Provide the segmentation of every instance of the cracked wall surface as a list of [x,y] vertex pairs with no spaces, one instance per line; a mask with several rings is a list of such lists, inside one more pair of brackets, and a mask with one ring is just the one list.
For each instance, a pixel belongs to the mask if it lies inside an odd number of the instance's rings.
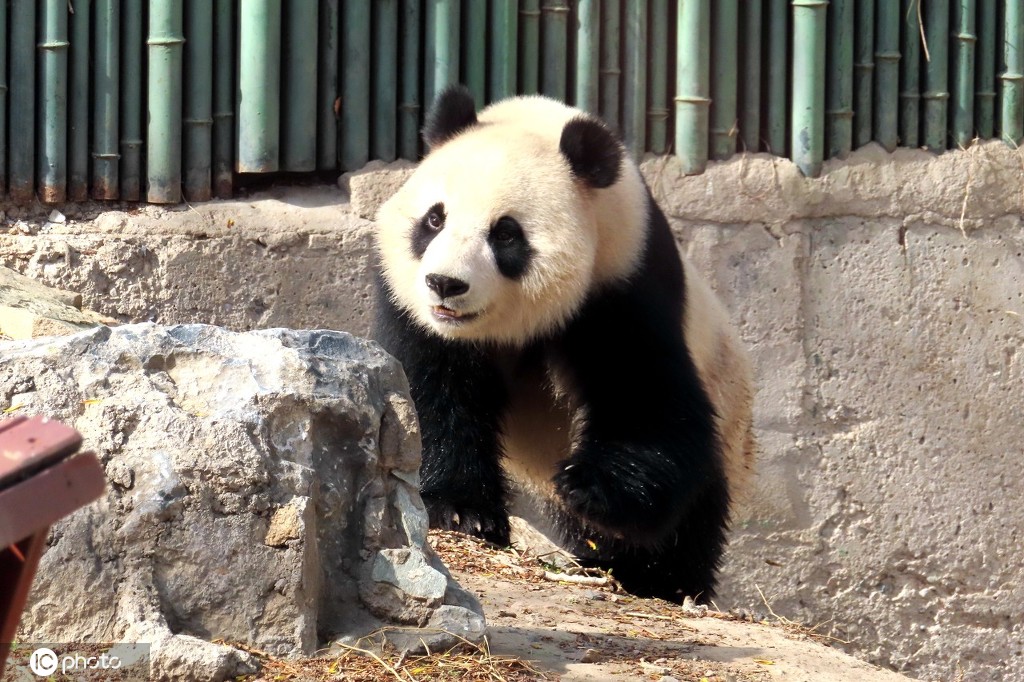
[[[1024,388],[1021,351],[1024,336],[1024,155],[994,142],[939,156],[911,149],[888,154],[873,145],[828,165],[821,179],[804,179],[789,162],[758,154],[711,165],[704,175],[685,178],[672,158],[645,161],[644,173],[669,217],[683,251],[705,272],[728,306],[754,359],[758,383],[756,423],[760,446],[758,485],[737,516],[718,604],[761,612],[772,611],[848,643],[838,645],[860,656],[924,679],[1024,679],[1024,547],[1024,471]],[[394,165],[356,174],[345,184],[352,194],[329,187],[276,189],[245,199],[177,208],[68,207],[66,223],[46,223],[44,209],[9,209],[0,229],[0,263],[55,286],[83,293],[85,306],[125,321],[206,322],[241,330],[271,326],[318,327],[366,333],[372,312],[371,247],[373,209],[408,169]]]

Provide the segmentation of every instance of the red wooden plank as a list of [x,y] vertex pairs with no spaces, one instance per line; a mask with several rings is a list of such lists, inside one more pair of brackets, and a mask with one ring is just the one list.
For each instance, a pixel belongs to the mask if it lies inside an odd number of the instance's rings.
[[65,460],[43,471],[0,492],[0,547],[5,547],[35,533],[38,529],[47,527],[77,509],[93,501],[103,493],[105,478],[101,465],[93,453],[84,453]]
[[0,423],[0,490],[5,489],[15,481],[20,480],[45,467],[76,452],[82,443],[81,435],[74,429],[54,420],[44,417],[35,416],[30,418],[20,417]]

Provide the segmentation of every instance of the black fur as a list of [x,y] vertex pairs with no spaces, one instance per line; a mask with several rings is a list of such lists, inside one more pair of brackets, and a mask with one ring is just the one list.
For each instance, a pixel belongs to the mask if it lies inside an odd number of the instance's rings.
[[429,148],[433,149],[462,132],[469,127],[477,123],[475,102],[471,93],[466,87],[460,84],[456,84],[448,87],[440,93],[427,113],[424,127],[422,132],[424,140]]
[[[417,259],[422,259],[423,255],[430,243],[443,228],[446,214],[442,203],[436,203],[420,218],[413,233],[410,240],[412,251]],[[441,223],[441,228],[432,227],[430,223],[432,215],[440,219]]]
[[386,350],[402,362],[410,384],[411,394],[419,414],[423,453],[421,469],[421,494],[427,508],[431,527],[454,530],[481,537],[502,546],[509,544],[508,487],[501,465],[500,419],[507,402],[507,393],[497,369],[487,354],[471,345],[451,342],[424,331],[390,301],[386,284],[377,272],[377,311],[374,336]]
[[590,186],[596,188],[606,188],[615,183],[619,177],[623,160],[624,148],[615,134],[599,120],[580,115],[570,120],[563,129],[560,141],[560,151],[569,163],[572,173],[578,178]]
[[710,399],[704,390],[681,335],[685,287],[681,262],[665,216],[649,197],[649,232],[641,266],[628,283],[594,294],[554,345],[557,361],[572,377],[583,418],[573,453],[554,479],[562,503],[570,514],[565,529],[578,555],[606,568],[632,593],[678,601],[684,596],[711,599],[728,523],[729,497]]
[[[649,196],[649,230],[639,270],[626,282],[593,293],[564,331],[521,351],[521,356],[560,370],[569,377],[578,411],[573,450],[554,479],[559,496],[557,516],[573,549],[587,561],[611,569],[629,592],[680,601],[684,595],[710,600],[725,539],[728,516],[728,492],[713,420],[713,409],[682,339],[682,310],[686,292],[682,265],[665,217]],[[498,367],[498,351],[485,345],[446,341],[419,329],[391,303],[381,280],[377,339],[404,364],[419,414],[423,440],[422,488],[433,526],[466,531],[504,545],[508,541],[507,486],[501,468],[500,422],[509,395]]]
[[529,267],[533,256],[533,250],[529,243],[521,226],[515,219],[506,216],[499,219],[491,229],[488,238],[498,268],[502,275],[510,279],[516,280],[522,277]]

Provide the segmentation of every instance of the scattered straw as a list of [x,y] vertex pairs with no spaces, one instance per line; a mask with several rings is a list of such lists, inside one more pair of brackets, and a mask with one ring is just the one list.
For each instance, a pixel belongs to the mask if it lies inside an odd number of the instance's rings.
[[783,630],[791,634],[809,638],[818,642],[827,644],[833,642],[844,644],[850,644],[850,641],[841,639],[830,635],[822,634],[816,630],[832,622],[832,618],[821,622],[812,626],[807,626],[790,620],[775,613],[765,596],[759,585],[754,585],[761,597],[763,602],[769,613]]
[[324,682],[339,680],[355,682],[424,682],[436,680],[463,680],[469,682],[520,682],[551,679],[530,663],[517,658],[492,655],[486,640],[478,646],[463,639],[456,647],[444,652],[412,656],[407,652],[377,652],[369,648],[339,643],[334,644],[342,651],[337,655],[317,657],[293,661],[274,657],[264,652],[240,646],[261,660],[262,668],[260,673],[239,678],[240,682],[251,682],[301,680]]

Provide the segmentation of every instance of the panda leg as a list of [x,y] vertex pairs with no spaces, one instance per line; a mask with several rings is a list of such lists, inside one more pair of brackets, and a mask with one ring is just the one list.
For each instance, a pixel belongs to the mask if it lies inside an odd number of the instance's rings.
[[[596,530],[633,550],[612,552],[623,576],[646,592],[711,592],[728,519],[729,499],[712,405],[683,341],[678,312],[683,306],[667,303],[653,264],[629,285],[592,298],[552,349],[551,360],[567,376],[576,407],[572,454],[560,463],[553,480],[561,504],[586,527]],[[650,254],[675,253],[674,244],[650,250]],[[647,580],[657,587],[643,587]]]
[[500,419],[507,403],[506,390],[501,376],[488,357],[472,345],[451,342],[427,333],[414,324],[383,295],[379,301],[375,338],[403,364],[418,413],[422,440],[421,494],[429,514],[431,527],[458,531],[477,536],[503,546],[509,544],[508,487],[501,464]]

